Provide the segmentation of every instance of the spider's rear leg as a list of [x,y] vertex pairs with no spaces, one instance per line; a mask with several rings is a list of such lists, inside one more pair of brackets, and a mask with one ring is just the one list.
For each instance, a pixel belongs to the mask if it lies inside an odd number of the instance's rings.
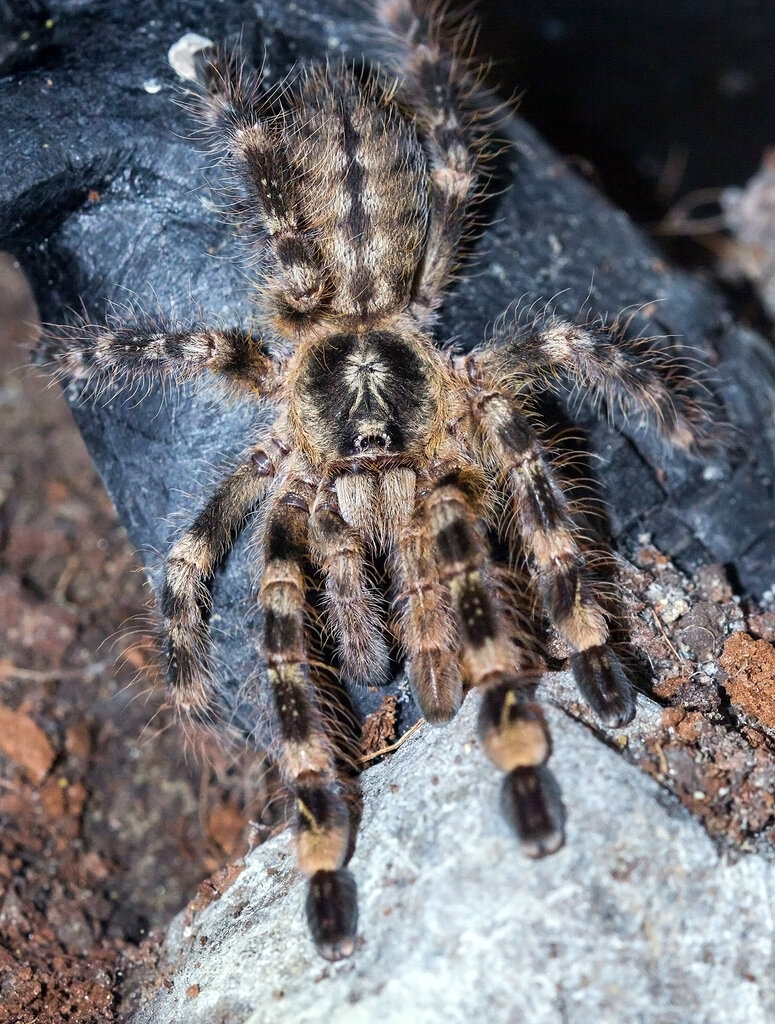
[[541,711],[531,698],[531,681],[525,654],[512,643],[490,570],[487,550],[474,509],[475,505],[453,474],[434,488],[426,500],[426,512],[432,531],[440,577],[449,589],[460,632],[464,669],[473,686],[484,687],[478,727],[485,752],[494,764],[506,773],[503,785],[504,804],[521,841],[524,852],[536,858],[556,851],[562,843],[562,814],[555,788],[551,785],[545,765],[551,751],[549,731]]
[[366,579],[365,554],[361,537],[341,516],[335,491],[330,487],[320,491],[316,499],[309,525],[312,554],[324,575],[328,617],[336,638],[344,677],[357,683],[378,685],[387,681],[390,665],[390,656],[377,613],[378,602]]
[[357,905],[354,879],[344,867],[350,841],[350,816],[337,780],[336,752],[328,736],[311,672],[311,661],[305,637],[306,619],[305,565],[309,556],[308,540],[309,506],[313,496],[310,488],[301,481],[290,481],[271,508],[263,529],[263,572],[257,601],[263,614],[262,649],[273,699],[278,732],[275,754],[283,776],[294,792],[296,809],[295,825],[297,865],[310,880],[306,910],[311,933],[322,956],[334,961],[350,955],[354,948],[357,919]]
[[633,688],[618,659],[608,645],[609,633],[606,616],[596,593],[565,497],[541,445],[524,413],[512,399],[497,392],[489,392],[479,399],[476,409],[496,466],[503,477],[512,512],[528,553],[530,568],[547,611],[560,632],[572,648],[571,667],[582,696],[601,720],[611,727],[624,726],[635,715],[635,696]]
[[460,52],[470,43],[472,22],[466,22],[457,32],[445,19],[442,5],[421,0],[379,0],[376,15],[396,36],[394,48],[387,55],[387,63],[399,78],[401,99],[413,110],[429,156],[429,223],[423,260],[415,285],[411,310],[421,319],[429,319],[438,307],[455,268],[458,247],[470,223],[470,205],[475,198],[487,131],[487,119],[483,115],[484,104],[478,99],[476,82],[466,66],[466,57]]
[[253,449],[247,459],[223,482],[183,536],[175,544],[168,555],[160,608],[164,617],[165,655],[168,678],[176,705],[190,712],[205,713],[212,696],[212,680],[209,659],[209,636],[204,614],[209,604],[207,582],[248,515],[261,500],[271,483],[283,454],[271,443]]
[[298,99],[290,89],[266,91],[259,73],[247,69],[236,56],[217,49],[205,50],[200,78],[208,95],[199,99],[197,106],[219,150],[226,149],[236,180],[236,193],[233,199],[234,212],[240,217],[243,231],[261,255],[276,326],[292,332],[317,316],[330,284],[315,238],[315,225],[306,222],[304,198],[306,182],[289,155],[288,136],[294,133],[292,110]]

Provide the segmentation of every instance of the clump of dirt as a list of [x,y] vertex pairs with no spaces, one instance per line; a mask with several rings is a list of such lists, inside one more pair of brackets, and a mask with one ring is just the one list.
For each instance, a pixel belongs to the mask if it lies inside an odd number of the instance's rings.
[[384,695],[380,707],[374,712],[365,718],[361,733],[361,761],[372,763],[381,752],[396,739],[398,710],[398,703],[396,697],[391,695]]
[[628,746],[628,756],[655,777],[701,820],[710,835],[726,845],[775,857],[775,650],[766,640],[753,638],[746,629],[761,628],[769,612],[745,605],[734,594],[721,565],[704,567],[692,578],[678,571],[666,556],[645,545],[637,555],[639,571],[623,570],[624,604],[630,611],[631,644],[648,660],[653,686],[652,692],[663,708],[661,715],[635,735]]
[[771,644],[762,639],[756,640],[746,633],[740,632],[727,639],[720,661],[728,677],[722,684],[733,707],[739,713],[750,717],[764,727],[775,737],[775,651]]

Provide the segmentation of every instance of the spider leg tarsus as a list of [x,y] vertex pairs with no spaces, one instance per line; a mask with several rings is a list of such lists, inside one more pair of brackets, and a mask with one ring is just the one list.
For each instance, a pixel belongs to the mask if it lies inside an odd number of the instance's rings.
[[351,956],[354,950],[357,927],[357,892],[355,880],[348,870],[342,868],[335,870],[319,870],[310,878],[306,909],[310,932],[320,954],[329,961],[337,961]]
[[463,698],[463,687],[456,655],[447,651],[435,649],[418,651],[411,656],[410,665],[410,683],[413,696],[420,709],[422,717],[430,724],[435,725],[447,723],[453,718],[459,709]]
[[506,775],[502,783],[501,800],[503,813],[518,835],[523,853],[531,858],[538,859],[556,852],[564,843],[562,800],[550,772],[544,766],[515,768]]
[[609,727],[618,728],[628,724],[634,717],[636,710],[635,691],[618,658],[606,644],[575,652],[571,657],[571,667],[578,687],[584,699],[600,720]]

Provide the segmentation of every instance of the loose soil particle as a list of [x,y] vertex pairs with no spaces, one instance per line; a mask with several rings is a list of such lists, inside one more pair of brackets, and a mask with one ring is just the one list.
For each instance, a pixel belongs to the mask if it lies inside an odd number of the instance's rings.
[[746,633],[740,632],[727,639],[720,662],[729,677],[722,683],[733,707],[756,720],[775,734],[775,650],[771,644],[762,639],[756,640]]

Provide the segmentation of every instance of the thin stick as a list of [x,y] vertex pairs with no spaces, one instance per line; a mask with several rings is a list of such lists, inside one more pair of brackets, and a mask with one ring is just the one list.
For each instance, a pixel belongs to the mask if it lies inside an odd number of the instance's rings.
[[376,751],[362,756],[358,759],[359,763],[366,763],[378,757],[391,752],[397,749],[415,732],[425,723],[425,719],[420,718],[410,729],[393,744],[382,748]]

